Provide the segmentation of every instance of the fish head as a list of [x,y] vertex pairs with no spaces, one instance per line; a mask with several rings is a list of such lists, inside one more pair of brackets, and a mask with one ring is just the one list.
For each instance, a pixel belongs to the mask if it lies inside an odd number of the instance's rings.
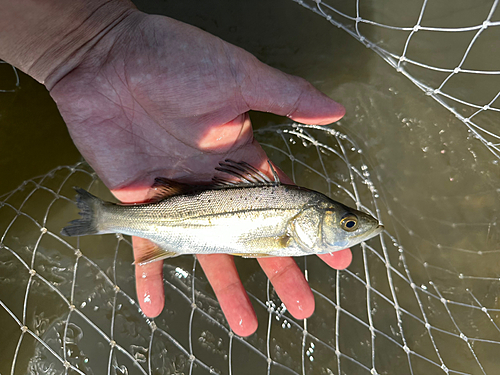
[[368,214],[348,207],[334,201],[330,201],[306,206],[289,222],[288,232],[295,242],[304,252],[314,254],[328,253],[341,250],[367,240],[382,232],[383,228],[375,218]]
[[331,204],[323,208],[324,212],[322,217],[321,226],[321,240],[319,246],[323,252],[331,252],[341,250],[353,246],[369,239],[381,233],[384,229],[377,219],[366,213],[348,207],[334,201],[335,204]]

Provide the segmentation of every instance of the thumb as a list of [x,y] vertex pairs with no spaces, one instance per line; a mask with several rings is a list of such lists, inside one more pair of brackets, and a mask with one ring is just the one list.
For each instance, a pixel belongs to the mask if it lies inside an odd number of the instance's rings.
[[284,73],[257,60],[251,75],[248,75],[241,86],[243,96],[248,106],[253,110],[273,113],[279,115],[286,116],[296,121],[308,124],[317,124],[322,125],[331,123],[336,121],[343,117],[345,113],[345,108],[312,86],[309,82],[302,78]]

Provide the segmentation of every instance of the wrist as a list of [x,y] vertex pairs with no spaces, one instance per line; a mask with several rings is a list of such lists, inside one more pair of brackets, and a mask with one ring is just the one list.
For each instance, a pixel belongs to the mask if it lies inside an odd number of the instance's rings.
[[[60,79],[79,64],[85,54],[89,51],[107,34],[116,27],[131,14],[138,11],[129,0],[93,0],[73,1],[69,3],[65,0],[39,1],[24,0],[13,2],[0,3],[0,12],[5,13],[0,18],[0,22],[5,21],[0,29],[0,57],[47,86],[49,89]],[[10,20],[4,18],[11,16]]]

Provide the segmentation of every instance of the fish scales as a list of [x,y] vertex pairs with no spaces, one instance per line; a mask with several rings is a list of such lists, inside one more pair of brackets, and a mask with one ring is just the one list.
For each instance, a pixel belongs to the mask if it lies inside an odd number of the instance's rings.
[[73,221],[61,231],[63,235],[74,236],[93,234],[120,233],[150,239],[157,247],[147,251],[136,261],[143,263],[181,254],[200,254],[227,253],[252,257],[263,256],[296,256],[334,252],[355,245],[380,233],[384,229],[377,220],[368,214],[343,205],[318,192],[293,185],[280,184],[276,174],[274,182],[253,167],[245,163],[226,160],[217,170],[236,177],[236,181],[216,177],[212,186],[193,186],[161,178],[156,179],[154,187],[157,195],[150,204],[122,205],[104,202],[82,189],[77,188],[77,202],[82,218]]
[[198,253],[227,252],[251,251],[258,253],[268,250],[258,246],[259,241],[253,242],[254,246],[250,243],[254,239],[284,236],[289,220],[295,215],[318,194],[295,186],[279,185],[280,186],[243,187],[209,190],[183,196],[174,196],[154,204],[127,206],[109,205],[101,217],[104,224],[100,230],[120,233],[148,238],[165,248],[174,249],[180,253],[197,250]]

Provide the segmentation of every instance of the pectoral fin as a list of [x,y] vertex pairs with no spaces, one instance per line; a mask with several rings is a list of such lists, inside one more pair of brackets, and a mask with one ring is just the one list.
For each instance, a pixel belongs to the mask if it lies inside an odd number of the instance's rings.
[[279,255],[279,251],[283,249],[288,247],[292,238],[286,234],[275,237],[263,237],[245,241],[245,247],[257,250],[253,253],[236,253],[231,255],[241,256],[245,258],[250,258],[271,257]]

